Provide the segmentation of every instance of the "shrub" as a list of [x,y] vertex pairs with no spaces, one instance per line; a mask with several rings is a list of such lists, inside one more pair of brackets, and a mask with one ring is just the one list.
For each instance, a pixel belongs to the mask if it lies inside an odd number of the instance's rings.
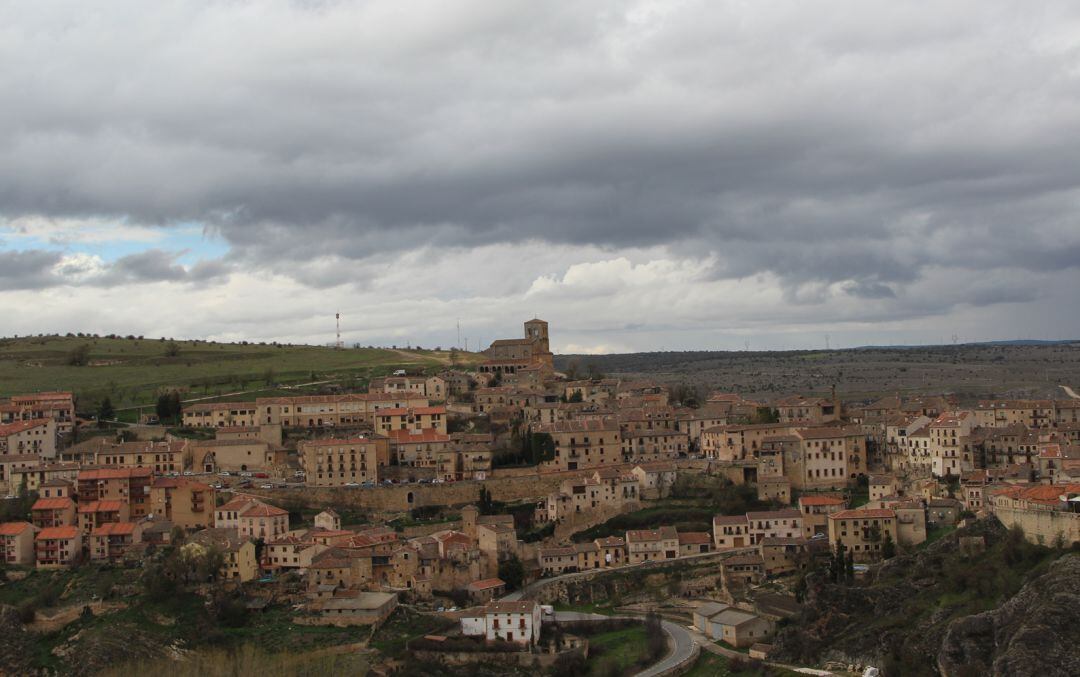
[[36,609],[33,600],[28,600],[20,605],[17,611],[19,620],[24,624],[29,624],[35,621],[36,615]]

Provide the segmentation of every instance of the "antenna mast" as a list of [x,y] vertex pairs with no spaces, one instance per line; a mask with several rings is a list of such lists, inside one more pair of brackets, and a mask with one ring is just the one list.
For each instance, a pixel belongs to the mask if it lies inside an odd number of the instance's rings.
[[335,313],[336,327],[336,337],[335,348],[339,350],[343,349],[343,343],[341,338],[340,323],[340,312]]

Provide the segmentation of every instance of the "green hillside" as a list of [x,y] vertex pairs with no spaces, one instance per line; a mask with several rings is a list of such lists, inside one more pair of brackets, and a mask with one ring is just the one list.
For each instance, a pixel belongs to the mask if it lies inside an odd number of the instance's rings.
[[[463,353],[452,356],[449,351],[351,348],[338,350],[328,347],[182,341],[170,342],[157,339],[72,337],[55,336],[0,339],[0,396],[46,390],[73,390],[80,401],[80,411],[108,395],[116,408],[153,404],[160,389],[180,388],[185,399],[221,396],[225,399],[242,399],[271,394],[299,394],[290,386],[315,381],[332,381],[349,388],[361,385],[373,376],[383,375],[400,368],[431,373],[454,363],[465,365],[477,361],[477,356]],[[84,346],[85,355],[79,360],[76,353]]]

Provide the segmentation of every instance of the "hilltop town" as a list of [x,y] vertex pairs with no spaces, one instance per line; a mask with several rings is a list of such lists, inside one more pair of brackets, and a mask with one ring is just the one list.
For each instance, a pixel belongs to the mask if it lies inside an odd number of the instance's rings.
[[[519,338],[499,339],[466,363],[410,365],[333,392],[184,403],[164,389],[157,413],[129,426],[83,406],[70,391],[30,392],[0,400],[0,494],[6,495],[0,532],[5,672],[95,673],[119,665],[159,666],[189,660],[208,643],[233,647],[251,644],[272,656],[287,653],[357,658],[344,669],[382,674],[480,672],[484,674],[723,674],[719,666],[778,674],[809,667],[826,674],[861,674],[867,668],[903,675],[884,650],[839,648],[804,624],[812,616],[821,628],[831,622],[820,601],[877,588],[928,553],[986,563],[1005,551],[1027,553],[1004,564],[1011,581],[990,592],[1001,603],[1080,544],[1080,398],[971,400],[949,392],[918,392],[863,400],[831,394],[708,392],[659,381],[557,372],[546,321],[531,319]],[[945,621],[986,609],[963,595]],[[100,637],[109,625],[130,634],[127,648]],[[966,660],[989,664],[1000,657],[990,651]]]

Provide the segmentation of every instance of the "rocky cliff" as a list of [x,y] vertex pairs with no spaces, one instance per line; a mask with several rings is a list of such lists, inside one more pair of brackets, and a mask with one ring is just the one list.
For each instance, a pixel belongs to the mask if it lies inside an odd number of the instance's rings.
[[15,608],[7,605],[0,605],[0,675],[28,675],[33,674],[34,637],[26,630],[19,618]]
[[[780,631],[775,642],[777,660],[817,664],[835,661],[845,664],[877,666],[887,677],[942,674],[952,677],[991,674],[1080,674],[1067,654],[1078,645],[1075,628],[1080,628],[1080,608],[1076,595],[1080,577],[1064,585],[1080,558],[1027,543],[1020,534],[1007,532],[992,516],[951,534],[922,549],[892,559],[875,572],[871,581],[850,586],[828,583],[820,573],[808,576],[803,616]],[[970,547],[973,541],[985,545],[985,550]],[[1051,643],[1060,648],[1056,651],[1045,650]]]
[[951,623],[944,637],[938,656],[938,668],[945,676],[988,675],[1018,677],[1050,677],[1080,675],[1080,555],[1070,554],[1055,561],[1047,573],[1026,584],[1018,593],[997,609],[957,619]]

